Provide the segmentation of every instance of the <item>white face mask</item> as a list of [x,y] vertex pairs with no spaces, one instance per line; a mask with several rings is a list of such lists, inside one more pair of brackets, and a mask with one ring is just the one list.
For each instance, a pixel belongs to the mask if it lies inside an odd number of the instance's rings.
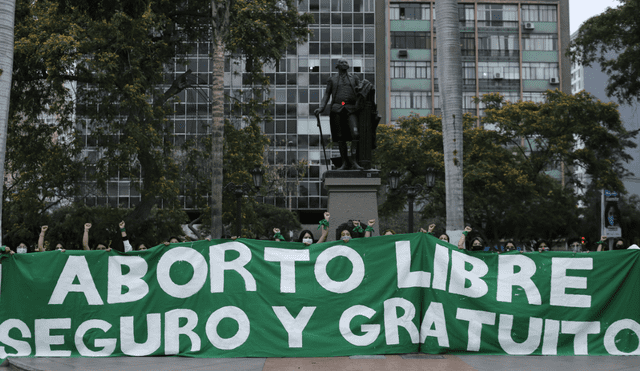
[[314,241],[310,238],[303,238],[302,241],[303,243],[308,244],[312,244],[313,242]]
[[352,238],[349,236],[343,236],[342,235],[341,240],[348,241]]
[[23,253],[27,253],[27,249],[23,247],[19,247],[21,248],[17,248],[17,253],[21,254]]

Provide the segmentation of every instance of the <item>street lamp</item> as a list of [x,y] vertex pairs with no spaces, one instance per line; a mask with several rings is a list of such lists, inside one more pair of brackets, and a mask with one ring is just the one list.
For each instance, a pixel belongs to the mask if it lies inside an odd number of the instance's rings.
[[[252,191],[252,187],[246,182],[241,185],[237,185],[232,182],[230,182],[224,187],[224,191],[228,191],[234,193],[236,200],[236,236],[241,237],[241,200],[243,196],[248,194]],[[261,188],[263,177],[264,172],[258,165],[254,169],[250,170],[250,174],[252,175],[254,187],[257,189]]]
[[436,174],[434,169],[430,167],[426,172],[426,181],[424,187],[419,184],[411,186],[405,184],[399,187],[400,172],[395,169],[389,172],[389,186],[394,191],[406,193],[409,203],[408,232],[409,233],[413,233],[413,206],[416,196],[421,192],[427,190],[429,193],[434,186]]

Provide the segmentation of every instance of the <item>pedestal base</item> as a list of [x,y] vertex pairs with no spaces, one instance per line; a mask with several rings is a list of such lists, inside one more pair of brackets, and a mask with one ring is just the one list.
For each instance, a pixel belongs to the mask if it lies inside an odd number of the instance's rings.
[[379,172],[375,170],[361,171],[340,171],[334,170],[325,173],[324,185],[328,192],[328,211],[330,214],[330,227],[327,240],[332,241],[336,240],[336,227],[351,220],[361,220],[363,228],[366,228],[368,220],[375,219],[374,231],[373,236],[379,235],[377,191],[381,183]]

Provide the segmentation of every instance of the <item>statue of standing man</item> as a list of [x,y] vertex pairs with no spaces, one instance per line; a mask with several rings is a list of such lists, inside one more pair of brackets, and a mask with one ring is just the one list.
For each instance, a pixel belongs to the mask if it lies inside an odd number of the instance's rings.
[[[326,90],[320,106],[314,113],[317,117],[326,107],[331,96],[332,102],[330,112],[330,123],[331,133],[333,141],[338,143],[342,164],[338,170],[349,170],[347,169],[360,170],[364,169],[357,162],[357,151],[360,138],[358,122],[358,113],[362,108],[358,103],[357,88],[361,87],[359,77],[347,72],[350,66],[346,59],[342,58],[337,61],[336,67],[339,73],[330,77],[327,83]],[[347,141],[351,141],[351,154],[348,152]]]

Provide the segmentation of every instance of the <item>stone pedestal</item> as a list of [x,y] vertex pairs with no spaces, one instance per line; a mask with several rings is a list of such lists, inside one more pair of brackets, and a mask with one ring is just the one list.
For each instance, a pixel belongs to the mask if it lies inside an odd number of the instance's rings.
[[376,219],[373,236],[378,236],[380,233],[379,228],[377,194],[381,181],[378,170],[356,171],[339,171],[335,170],[328,171],[324,175],[324,185],[328,192],[328,211],[330,214],[330,226],[327,241],[334,241],[336,238],[336,229],[340,224],[348,222],[350,220],[360,220],[365,229],[369,219]]

